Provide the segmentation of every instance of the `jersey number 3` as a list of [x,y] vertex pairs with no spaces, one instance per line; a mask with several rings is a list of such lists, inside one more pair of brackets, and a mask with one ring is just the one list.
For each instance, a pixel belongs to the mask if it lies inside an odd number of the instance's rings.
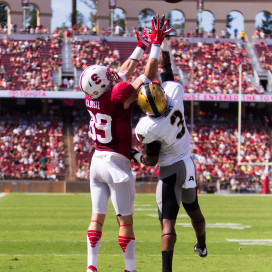
[[[177,126],[182,126],[181,130],[180,131],[177,135],[176,138],[178,139],[182,138],[185,133],[184,118],[182,113],[178,110],[176,110],[176,112],[175,110],[171,116],[170,121],[172,126],[178,121]],[[178,118],[179,120],[177,120]]]
[[90,130],[91,136],[94,141],[97,141],[103,144],[106,144],[112,141],[112,135],[111,131],[112,117],[108,115],[99,113],[98,112],[95,116],[90,110],[89,112],[91,117],[90,124]]

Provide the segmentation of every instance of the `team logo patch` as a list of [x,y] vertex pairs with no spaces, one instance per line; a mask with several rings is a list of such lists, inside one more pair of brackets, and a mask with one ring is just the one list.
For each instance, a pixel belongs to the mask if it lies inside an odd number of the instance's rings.
[[142,135],[140,134],[137,134],[138,137],[141,142],[144,142],[142,141],[146,138]]

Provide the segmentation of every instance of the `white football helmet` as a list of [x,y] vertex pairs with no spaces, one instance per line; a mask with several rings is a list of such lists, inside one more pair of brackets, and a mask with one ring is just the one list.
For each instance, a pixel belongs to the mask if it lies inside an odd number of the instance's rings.
[[107,91],[112,88],[114,84],[120,81],[120,77],[119,76],[116,72],[110,71],[110,69],[104,66],[98,65],[91,65],[84,70],[81,75],[79,84],[82,91],[88,95],[92,99],[96,99],[98,98]]

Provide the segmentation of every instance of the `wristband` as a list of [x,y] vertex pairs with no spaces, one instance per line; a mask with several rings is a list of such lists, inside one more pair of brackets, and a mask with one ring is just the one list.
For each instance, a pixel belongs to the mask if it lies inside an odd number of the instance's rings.
[[125,74],[124,74],[120,72],[118,74],[120,78],[121,78],[123,82],[126,82],[126,78]]
[[134,50],[130,57],[128,58],[131,59],[139,61],[141,58],[144,52],[144,50],[140,47],[137,46]]
[[161,52],[160,45],[158,44],[152,44],[151,50],[150,52],[149,59],[152,59],[153,58],[157,60],[158,61],[159,61],[160,55],[160,50]]
[[169,52],[170,50],[168,43],[166,39],[165,38],[161,45],[161,51],[164,52]]
[[139,152],[140,153],[136,153],[134,156],[134,157],[136,161],[141,163],[141,158],[143,155],[143,154]]
[[138,77],[144,82],[142,83],[147,84],[152,83],[152,81],[143,74],[142,74]]

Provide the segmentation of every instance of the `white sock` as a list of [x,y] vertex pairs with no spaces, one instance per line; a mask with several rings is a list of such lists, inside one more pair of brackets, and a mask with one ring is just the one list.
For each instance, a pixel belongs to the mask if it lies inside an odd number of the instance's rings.
[[129,271],[131,271],[136,270],[135,265],[135,239],[133,238],[123,237],[119,236],[119,243],[123,251],[123,253],[125,261],[125,269]]
[[97,231],[88,231],[87,240],[87,265],[88,267],[91,265],[96,267],[97,269],[97,257],[100,245],[102,233]]

